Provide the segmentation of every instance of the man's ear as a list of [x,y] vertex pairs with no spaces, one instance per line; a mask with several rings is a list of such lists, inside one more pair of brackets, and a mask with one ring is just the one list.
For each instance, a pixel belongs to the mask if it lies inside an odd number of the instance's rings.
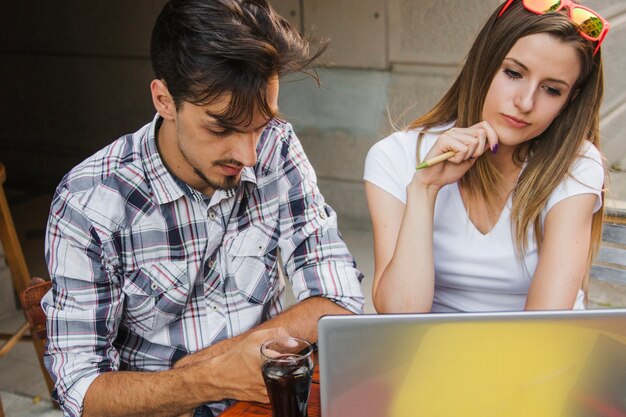
[[174,120],[176,114],[176,110],[173,98],[172,98],[166,85],[162,80],[154,79],[151,83],[151,92],[153,104],[158,113],[166,120]]

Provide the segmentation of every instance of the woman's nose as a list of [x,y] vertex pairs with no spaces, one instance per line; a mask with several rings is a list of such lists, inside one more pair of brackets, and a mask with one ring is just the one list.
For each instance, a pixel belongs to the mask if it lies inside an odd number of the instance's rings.
[[521,113],[528,113],[533,109],[534,105],[535,93],[536,89],[533,87],[524,88],[519,91],[514,100],[514,103]]

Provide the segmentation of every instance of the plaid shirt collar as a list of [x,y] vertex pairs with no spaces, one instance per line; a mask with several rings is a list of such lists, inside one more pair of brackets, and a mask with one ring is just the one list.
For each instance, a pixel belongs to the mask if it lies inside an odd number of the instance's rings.
[[[156,133],[163,120],[161,116],[157,113],[150,125],[146,136],[142,137],[141,150],[141,156],[146,174],[146,179],[149,183],[154,193],[155,199],[159,205],[170,203],[186,195],[198,202],[204,201],[206,197],[203,194],[174,177],[165,166],[157,148],[156,139]],[[254,168],[248,167],[244,167],[241,174],[241,182],[246,182],[256,184],[257,180]],[[219,200],[224,197],[229,197],[234,190],[216,190],[215,196]],[[238,186],[242,188],[242,183]]]

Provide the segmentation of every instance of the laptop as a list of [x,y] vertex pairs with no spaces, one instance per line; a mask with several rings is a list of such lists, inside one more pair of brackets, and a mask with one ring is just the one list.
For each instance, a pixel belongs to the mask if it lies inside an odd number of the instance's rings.
[[626,309],[544,312],[325,316],[318,322],[318,340],[322,417],[490,417],[520,416],[545,417],[626,417]]

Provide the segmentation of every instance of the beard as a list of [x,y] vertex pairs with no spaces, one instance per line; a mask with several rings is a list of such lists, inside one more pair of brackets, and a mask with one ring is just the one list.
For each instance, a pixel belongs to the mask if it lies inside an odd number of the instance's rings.
[[[210,177],[203,172],[193,161],[189,154],[185,150],[181,139],[185,139],[186,141],[190,141],[189,136],[186,135],[180,123],[176,123],[176,139],[179,152],[189,167],[191,167],[195,175],[205,183],[209,187],[213,190],[227,190],[237,188],[241,181],[241,174],[230,176],[224,176]],[[234,159],[221,159],[223,160],[212,161],[210,166],[217,167],[221,165],[229,165],[243,168],[244,166],[241,162]]]
[[209,178],[197,168],[192,165],[194,173],[201,179],[210,187],[215,190],[225,190],[232,189],[238,187],[241,181],[241,176],[227,176],[221,181],[216,181]]

